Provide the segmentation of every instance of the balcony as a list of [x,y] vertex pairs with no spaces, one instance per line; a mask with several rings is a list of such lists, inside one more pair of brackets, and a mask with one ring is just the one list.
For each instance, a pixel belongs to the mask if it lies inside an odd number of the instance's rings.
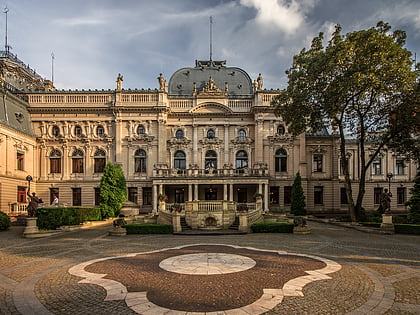
[[190,177],[194,178],[207,177],[219,178],[224,177],[265,177],[269,176],[268,169],[264,168],[240,168],[242,169],[227,168],[217,169],[213,168],[201,169],[195,168],[183,169],[173,168],[155,167],[153,171],[153,177],[174,178],[172,177],[180,178],[178,177],[185,178]]

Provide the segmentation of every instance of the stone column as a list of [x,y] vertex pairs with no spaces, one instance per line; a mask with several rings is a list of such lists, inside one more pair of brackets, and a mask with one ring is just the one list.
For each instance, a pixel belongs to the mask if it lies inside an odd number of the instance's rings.
[[223,196],[223,200],[228,200],[228,188],[227,184],[224,184],[224,188],[223,192],[224,192]]
[[226,124],[224,126],[224,164],[227,164],[229,161],[229,126],[230,125]]
[[192,184],[188,184],[188,201],[192,201],[193,199],[193,186]]
[[152,187],[152,204],[153,208],[152,210],[153,212],[157,212],[157,201],[158,195],[157,190],[157,186],[155,183]]
[[122,120],[120,116],[121,114],[117,111],[115,118],[115,141],[114,139],[115,146],[115,161],[116,163],[121,165],[123,164],[122,147]]
[[269,210],[269,186],[268,184],[264,184],[265,189],[264,190],[264,211],[268,212]]
[[229,199],[230,201],[234,201],[234,196],[233,192],[234,194],[233,188],[233,184],[229,184]]
[[198,200],[198,184],[194,184],[194,200]]
[[198,155],[198,133],[197,126],[194,124],[192,125],[193,129],[193,164],[198,164],[198,159],[197,161]]
[[256,120],[255,131],[255,137],[254,135],[255,143],[255,159],[254,163],[262,163],[263,161],[263,121],[260,117]]
[[158,119],[158,163],[160,164],[164,164],[166,163],[167,153],[167,141],[166,120],[166,116],[164,113],[160,113]]

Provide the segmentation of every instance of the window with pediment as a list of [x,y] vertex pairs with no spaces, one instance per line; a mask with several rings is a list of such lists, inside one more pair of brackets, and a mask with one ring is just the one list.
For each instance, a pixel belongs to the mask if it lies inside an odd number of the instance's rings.
[[84,152],[79,149],[77,149],[73,152],[72,157],[72,173],[83,173],[84,171]]
[[184,152],[182,151],[176,151],[174,155],[174,168],[181,169],[186,169],[186,156]]
[[104,150],[100,149],[99,149],[95,152],[94,159],[94,172],[97,173],[103,173],[106,163],[106,154]]
[[248,155],[246,151],[241,150],[236,153],[236,169],[243,169],[248,167]]
[[53,150],[50,154],[49,158],[50,162],[50,173],[61,173],[61,157],[62,159],[61,152],[58,150]]
[[138,173],[142,173],[146,172],[146,152],[142,149],[137,149],[134,156],[135,164],[135,172]]
[[287,153],[285,149],[281,148],[277,150],[275,154],[275,172],[287,172]]

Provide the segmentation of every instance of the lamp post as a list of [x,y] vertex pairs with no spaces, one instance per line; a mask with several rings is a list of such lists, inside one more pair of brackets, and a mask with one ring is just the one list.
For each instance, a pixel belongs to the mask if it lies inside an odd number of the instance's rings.
[[30,182],[33,180],[32,176],[28,175],[26,178],[26,179],[28,182],[28,194],[30,191]]
[[388,191],[391,195],[391,190],[390,185],[392,177],[393,179],[393,174],[391,173],[387,173],[388,184],[389,188],[388,186]]

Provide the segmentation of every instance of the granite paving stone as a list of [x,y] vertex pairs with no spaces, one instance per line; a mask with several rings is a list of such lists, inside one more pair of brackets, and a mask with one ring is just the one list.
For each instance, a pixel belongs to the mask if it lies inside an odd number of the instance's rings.
[[[0,314],[137,314],[350,314],[420,314],[420,237],[413,235],[387,235],[371,234],[339,226],[310,221],[311,235],[275,234],[219,235],[129,235],[119,238],[108,236],[109,225],[58,234],[50,237],[37,239],[26,239],[22,237],[23,227],[15,227],[0,233]],[[159,268],[159,263],[167,258],[205,252],[240,255],[251,259],[257,263],[244,271],[230,266],[222,255],[213,259],[216,268],[198,266],[204,272],[215,271],[214,275],[180,274]],[[104,275],[103,281],[112,279],[126,282],[108,288],[108,292],[103,286],[90,283],[83,283],[84,278],[69,274],[70,268],[95,259],[104,259],[81,269],[87,272],[98,272]],[[340,264],[341,269],[328,274],[320,274],[311,270],[325,267],[325,262],[298,255],[311,255]],[[203,310],[187,303],[201,299],[209,304]],[[286,282],[303,275],[284,289],[282,285],[275,287],[273,283]],[[276,253],[266,254],[267,250],[291,254],[286,258]],[[147,292],[137,292],[144,287],[145,280],[151,289]],[[233,260],[235,266],[243,264],[242,260]],[[105,299],[111,291],[115,300]],[[132,256],[108,259],[129,254]],[[179,249],[161,250],[175,247]],[[161,291],[154,290],[153,285]]]

